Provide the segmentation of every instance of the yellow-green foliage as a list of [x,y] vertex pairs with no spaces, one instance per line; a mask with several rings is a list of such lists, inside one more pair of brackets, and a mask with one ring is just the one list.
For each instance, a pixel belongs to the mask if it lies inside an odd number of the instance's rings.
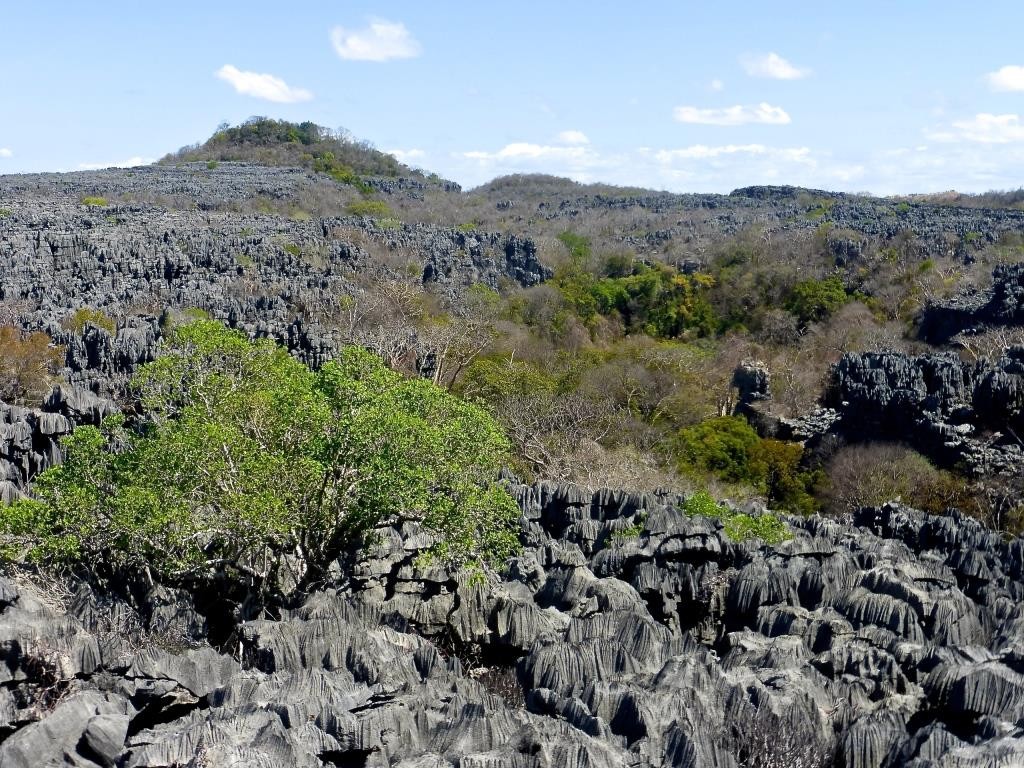
[[393,214],[386,202],[378,200],[354,200],[346,206],[346,210],[350,215],[362,217],[377,218],[393,218]]
[[104,207],[109,203],[105,197],[97,196],[86,196],[81,199],[82,204],[89,207]]
[[756,516],[736,511],[718,502],[706,491],[699,491],[688,497],[682,510],[689,516],[700,516],[722,520],[725,534],[734,541],[743,541],[756,538],[772,546],[793,537],[785,523],[775,515],[767,512]]
[[84,307],[77,310],[68,318],[64,322],[65,327],[77,333],[82,333],[87,323],[106,330],[112,334],[116,332],[116,321],[101,310],[89,307]]

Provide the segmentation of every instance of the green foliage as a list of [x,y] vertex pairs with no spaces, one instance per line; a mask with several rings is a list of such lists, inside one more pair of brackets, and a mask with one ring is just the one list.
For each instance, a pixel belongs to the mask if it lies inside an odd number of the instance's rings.
[[819,220],[829,215],[836,202],[833,198],[818,200],[806,213],[806,218],[813,220]]
[[574,263],[579,264],[586,262],[590,258],[592,251],[590,239],[567,230],[558,235],[558,240],[563,243],[569,251],[570,256]]
[[364,194],[370,194],[373,190],[351,167],[338,160],[332,151],[326,151],[320,154],[312,156],[312,169],[317,172],[327,174],[337,182],[354,186]]
[[729,538],[735,541],[743,541],[751,539],[760,539],[767,544],[775,545],[793,537],[786,524],[773,514],[769,513],[753,516],[743,513],[736,513],[724,520],[724,531]]
[[6,218],[12,216],[12,210],[5,208],[0,208],[0,218]]
[[635,519],[631,524],[619,529],[613,533],[613,538],[620,539],[632,539],[637,538],[642,535],[645,529],[646,519],[646,515],[641,513]]
[[680,431],[677,438],[677,454],[680,459],[680,470],[713,474],[729,482],[754,484],[759,480],[756,470],[751,463],[760,439],[752,427],[742,417],[726,416],[710,419]]
[[378,200],[356,200],[349,203],[346,207],[346,212],[354,216],[374,218],[393,218],[393,214],[386,202]]
[[[718,324],[705,292],[713,285],[712,277],[703,274],[685,275],[663,264],[649,266],[632,260],[628,266],[619,259],[608,264],[619,276],[597,277],[574,266],[562,270],[556,275],[555,282],[565,300],[584,322],[592,322],[598,315],[619,317],[627,330],[664,338],[676,338],[689,330],[701,335],[711,334]],[[578,242],[573,248],[575,253],[582,253]]]
[[215,160],[209,160],[206,164],[207,170],[215,170],[219,165],[219,161]]
[[438,538],[432,554],[449,562],[477,567],[507,557],[516,547],[517,506],[496,478],[510,444],[487,413],[422,379],[408,380],[387,369],[379,359],[359,348],[346,348],[339,359],[314,373],[269,341],[252,342],[214,322],[200,321],[177,328],[167,353],[140,369],[133,383],[151,420],[142,431],[126,429],[122,417],[109,420],[101,428],[81,427],[65,440],[66,461],[37,477],[33,497],[0,511],[0,538],[7,555],[55,565],[73,565],[110,573],[122,568],[143,569],[170,579],[206,578],[219,572],[270,590],[288,555],[301,556],[314,579],[340,550],[377,525],[417,521]]
[[735,511],[723,504],[718,503],[707,491],[698,491],[686,499],[682,511],[689,516],[700,516],[722,520],[725,535],[734,541],[744,541],[752,539],[760,539],[766,544],[775,545],[792,537],[787,525],[774,514],[766,513],[755,516]]
[[815,473],[805,471],[800,467],[803,451],[801,446],[772,439],[761,439],[744,418],[733,416],[713,418],[679,431],[676,441],[676,449],[680,471],[697,476],[711,474],[729,482],[748,485],[765,496],[773,506],[795,512],[806,514],[813,512],[817,506],[811,492],[819,478]]
[[824,320],[850,300],[842,281],[837,275],[823,280],[810,279],[799,282],[794,286],[784,307],[794,314],[803,325]]
[[187,146],[161,159],[161,164],[175,164],[187,162],[237,161],[276,166],[300,166],[326,174],[343,183],[351,184],[364,192],[370,191],[360,175],[386,176],[423,175],[401,164],[391,155],[376,150],[368,143],[355,140],[345,131],[334,131],[311,122],[294,123],[256,116],[234,127],[223,123],[210,138],[200,145]]
[[89,207],[104,207],[109,203],[105,197],[97,196],[86,196],[81,198],[82,205]]
[[684,504],[683,511],[689,516],[697,516],[715,518],[720,518],[728,514],[728,507],[719,503],[706,491],[698,491],[687,498]]
[[82,307],[74,312],[70,317],[65,319],[64,324],[68,329],[80,334],[87,324],[102,328],[112,334],[116,333],[116,321],[101,310],[88,307]]
[[302,249],[298,244],[292,243],[288,243],[282,246],[282,247],[285,252],[291,255],[296,258],[300,257],[302,253]]

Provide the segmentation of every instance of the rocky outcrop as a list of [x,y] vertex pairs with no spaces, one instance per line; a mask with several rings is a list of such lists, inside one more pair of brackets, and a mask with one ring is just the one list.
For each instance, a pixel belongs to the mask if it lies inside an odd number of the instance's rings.
[[999,265],[994,269],[992,284],[985,290],[970,289],[959,294],[946,301],[932,304],[925,308],[920,320],[919,335],[925,340],[935,344],[944,344],[960,333],[972,334],[993,328],[1024,325],[1024,263]]
[[1017,471],[1023,458],[1019,437],[1024,431],[1024,347],[1009,347],[1000,361],[965,362],[952,353],[922,355],[914,357],[899,353],[853,353],[845,355],[834,368],[827,403],[838,416],[827,423],[826,428],[856,440],[887,439],[912,443],[921,451],[948,466],[959,465],[978,473]]
[[[252,204],[262,199],[300,200],[306,185],[326,182],[301,170],[226,164],[215,171],[163,166],[116,171],[0,177],[0,276],[0,304],[8,305],[26,328],[59,331],[59,323],[79,307],[90,306],[117,317],[157,316],[166,309],[197,309],[254,335],[294,342],[301,356],[315,357],[336,344],[329,327],[344,297],[360,294],[359,284],[397,276],[407,277],[410,263],[439,292],[453,296],[474,283],[496,287],[503,280],[530,286],[546,279],[551,271],[539,263],[535,243],[519,236],[350,217],[305,218],[241,212],[224,207]],[[138,197],[144,200],[183,197],[189,202],[174,210],[148,202],[123,202]],[[124,339],[131,355],[150,342],[147,338]],[[103,195],[106,205],[81,205],[81,198]]]
[[815,518],[789,520],[794,538],[776,547],[731,542],[715,521],[681,515],[676,496],[598,491],[544,484],[515,489],[522,512],[522,551],[501,573],[482,580],[417,561],[427,540],[413,528],[382,531],[373,545],[336,565],[333,582],[278,617],[241,621],[219,652],[204,643],[205,623],[184,593],[151,594],[135,605],[163,606],[149,614],[80,586],[59,604],[26,581],[0,580],[0,765],[156,766],[185,765],[312,766],[719,766],[776,765],[880,767],[1013,766],[1024,762],[1024,692],[1021,596],[1024,592],[1024,548],[961,516],[932,517],[895,505],[860,511],[849,524]]

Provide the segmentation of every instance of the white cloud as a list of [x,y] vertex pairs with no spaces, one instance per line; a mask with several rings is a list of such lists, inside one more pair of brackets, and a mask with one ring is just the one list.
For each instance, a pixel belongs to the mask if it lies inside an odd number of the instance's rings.
[[509,144],[496,152],[490,153],[483,151],[472,151],[463,153],[464,158],[487,161],[525,159],[533,160],[545,158],[552,159],[580,159],[585,157],[588,151],[582,147],[572,147],[541,145],[532,143],[519,142]]
[[747,74],[754,77],[785,80],[791,80],[804,78],[812,72],[808,69],[802,69],[795,66],[785,59],[774,52],[762,55],[745,55],[739,60]]
[[558,133],[558,139],[561,143],[571,145],[585,145],[590,143],[589,139],[583,131],[573,130],[566,130]]
[[0,147],[0,158],[8,158],[13,157],[13,152],[11,149],[4,147]]
[[722,91],[725,87],[724,82],[720,79],[716,78],[711,80],[708,87],[713,91],[718,92]]
[[124,160],[112,162],[92,163],[78,163],[77,170],[99,170],[109,168],[131,168],[150,164],[155,162],[155,158],[148,158],[139,156],[135,156]]
[[289,86],[285,81],[272,75],[240,70],[230,64],[226,64],[215,73],[217,77],[229,83],[238,93],[278,103],[295,103],[308,101],[313,98],[313,94],[306,89]]
[[374,18],[366,29],[348,30],[340,26],[334,27],[330,32],[330,38],[335,51],[341,59],[381,62],[397,59],[414,58],[420,54],[422,48],[403,24]]
[[778,125],[789,124],[791,120],[790,116],[781,108],[763,102],[755,106],[746,106],[738,105],[719,109],[711,108],[701,108],[690,106],[679,106],[674,109],[673,114],[675,120],[684,123],[725,126],[734,126],[753,123]]
[[989,73],[985,76],[991,88],[997,91],[1024,91],[1024,66],[1012,65],[1007,65],[994,72]]
[[1024,141],[1024,123],[1018,114],[995,115],[981,112],[970,119],[952,122],[951,129],[928,133],[926,137],[933,141],[945,143],[960,141],[984,144],[1005,144]]
[[427,155],[424,151],[420,149],[413,148],[408,150],[396,149],[387,150],[387,153],[393,156],[401,162],[406,164],[423,159]]

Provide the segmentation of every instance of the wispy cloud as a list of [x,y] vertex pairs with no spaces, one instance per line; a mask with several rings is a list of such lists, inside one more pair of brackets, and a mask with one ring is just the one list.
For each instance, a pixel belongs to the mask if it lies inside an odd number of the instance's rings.
[[987,74],[986,78],[991,88],[997,91],[1024,91],[1024,66],[1014,65],[1007,65],[996,71]]
[[969,119],[954,121],[948,129],[933,131],[926,134],[930,140],[941,143],[966,142],[985,144],[1005,144],[1019,142],[1024,142],[1024,122],[1019,114],[996,115],[987,113],[980,113]]
[[673,114],[675,120],[682,123],[724,126],[735,126],[752,123],[778,125],[790,124],[792,118],[781,108],[763,102],[754,106],[739,105],[723,108],[701,108],[690,106],[679,106],[674,109]]
[[363,29],[351,30],[336,25],[330,32],[330,38],[335,51],[341,59],[380,62],[384,62],[389,60],[414,58],[420,54],[421,46],[413,37],[404,24],[380,19],[370,20],[369,26]]
[[77,166],[77,170],[97,170],[109,168],[128,168],[141,166],[150,164],[155,162],[155,158],[148,158],[139,156],[135,156],[121,161],[107,162],[79,163]]
[[664,164],[670,164],[678,160],[695,159],[702,160],[718,158],[724,155],[735,155],[739,154],[754,155],[772,155],[781,159],[797,162],[810,159],[811,150],[807,147],[793,148],[773,148],[760,144],[748,144],[746,145],[722,145],[718,146],[698,145],[677,149],[657,151],[654,156],[657,161]]
[[0,158],[8,158],[13,157],[13,151],[6,147],[0,147]]
[[426,155],[425,151],[415,148],[406,150],[400,149],[394,149],[386,150],[387,154],[391,155],[401,162],[407,164],[423,159]]
[[578,130],[565,130],[558,134],[558,141],[564,144],[573,145],[585,145],[590,143],[590,141],[586,134]]
[[720,92],[724,89],[725,85],[721,79],[716,78],[711,80],[708,86],[710,90],[716,92]]
[[231,64],[226,64],[215,73],[218,78],[230,84],[238,93],[278,103],[295,103],[308,101],[313,98],[313,94],[306,89],[289,86],[284,80],[270,74],[259,73],[240,70]]
[[811,74],[811,70],[796,67],[784,58],[773,52],[761,55],[748,54],[741,57],[740,62],[747,74],[754,77],[784,80],[792,80],[804,78]]
[[461,153],[468,159],[487,161],[525,159],[533,160],[545,158],[550,159],[581,159],[587,156],[588,150],[579,146],[555,146],[521,142],[515,142],[507,145],[496,152],[472,151]]

